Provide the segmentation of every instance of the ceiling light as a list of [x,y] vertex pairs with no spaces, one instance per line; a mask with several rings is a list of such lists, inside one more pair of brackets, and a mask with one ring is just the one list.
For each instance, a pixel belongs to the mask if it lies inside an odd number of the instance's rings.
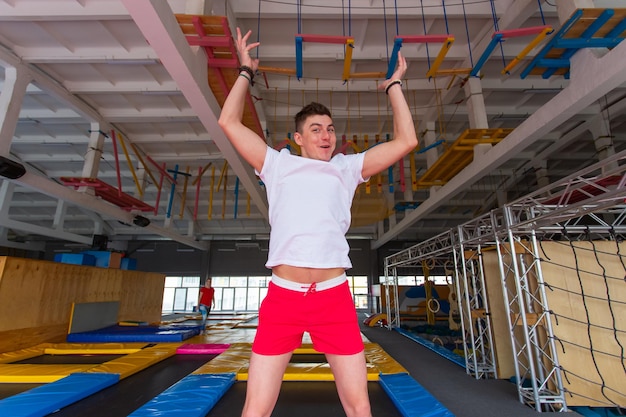
[[523,93],[530,93],[549,94],[556,94],[562,91],[564,89],[560,87],[558,88],[533,88],[525,89],[524,88]]
[[9,159],[3,156],[0,156],[0,175],[7,178],[12,179],[17,179],[21,177],[26,173],[26,169],[23,165],[19,163]]
[[150,220],[144,216],[138,215],[134,217],[133,222],[136,226],[143,227],[145,227],[149,225],[150,224]]
[[112,65],[147,65],[154,64],[158,63],[158,61],[154,59],[111,59],[113,60],[108,60],[104,62],[104,63]]

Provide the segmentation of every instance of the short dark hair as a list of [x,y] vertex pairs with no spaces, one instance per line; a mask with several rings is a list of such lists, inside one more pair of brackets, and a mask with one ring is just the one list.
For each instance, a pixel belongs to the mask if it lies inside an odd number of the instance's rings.
[[315,102],[311,102],[302,108],[295,116],[295,126],[296,132],[302,133],[301,129],[302,129],[304,123],[307,118],[314,115],[326,115],[332,117],[330,110],[324,105],[320,103]]

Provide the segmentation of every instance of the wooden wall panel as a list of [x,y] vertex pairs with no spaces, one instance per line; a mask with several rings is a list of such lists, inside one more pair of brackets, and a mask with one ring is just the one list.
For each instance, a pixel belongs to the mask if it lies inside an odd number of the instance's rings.
[[[542,269],[545,283],[549,285],[547,293],[548,306],[556,315],[552,320],[554,335],[562,342],[557,342],[558,360],[565,371],[564,386],[572,395],[566,395],[567,406],[604,406],[615,405],[626,406],[626,374],[623,350],[626,346],[626,271],[623,261],[618,254],[617,243],[609,241],[587,242],[573,242],[574,248],[567,242],[542,242]],[[619,246],[619,255],[626,257],[626,243]],[[594,324],[588,327],[587,322]]]
[[[516,375],[514,357],[512,347],[511,336],[507,318],[497,251],[496,250],[482,251],[483,265],[486,291],[490,313],[492,331],[494,340],[494,347],[496,358],[496,367],[497,377],[501,379],[507,379]],[[513,286],[512,277],[508,277],[507,280]]]
[[[71,306],[72,302],[120,301],[119,320],[131,320],[153,322],[160,322],[163,291],[165,279],[163,274],[75,265],[21,258],[0,257],[0,341],[0,352],[17,349],[48,341],[64,340],[69,324]],[[19,334],[30,335],[27,339],[15,336]]]

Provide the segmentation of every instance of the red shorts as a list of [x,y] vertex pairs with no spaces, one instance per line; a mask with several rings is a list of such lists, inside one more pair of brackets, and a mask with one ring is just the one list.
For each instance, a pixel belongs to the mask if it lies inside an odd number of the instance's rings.
[[301,292],[283,288],[270,282],[267,294],[262,303],[259,312],[259,324],[251,351],[263,355],[277,355],[290,352],[301,346],[304,331],[309,333],[315,350],[322,353],[349,355],[361,352],[364,348],[353,299],[347,281],[337,286],[319,291]]

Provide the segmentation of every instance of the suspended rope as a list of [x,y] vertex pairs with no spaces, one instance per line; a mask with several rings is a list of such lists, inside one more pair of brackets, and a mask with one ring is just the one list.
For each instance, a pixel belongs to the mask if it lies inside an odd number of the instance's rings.
[[346,98],[347,116],[347,120],[346,133],[349,139],[350,136],[351,130],[350,104],[350,96],[349,83],[346,83]]
[[449,29],[447,15],[445,3],[445,0],[442,0],[442,4],[443,10],[444,18],[446,29],[446,33],[449,34]]
[[346,32],[345,23],[345,7],[344,0],[342,0],[342,7],[341,5],[342,13],[342,33],[345,37]]
[[377,130],[378,132],[382,132],[382,127],[380,123],[380,98],[379,94],[380,94],[378,86],[379,86],[378,81],[378,80],[375,81],[376,85],[376,92],[377,112]]
[[349,0],[348,3],[348,35],[351,36],[351,0]]
[[[258,5],[257,24],[257,42],[261,43],[260,42],[261,22],[261,0],[259,0]],[[258,60],[259,56],[260,45],[256,47],[256,57]]]
[[333,89],[331,86],[331,90],[329,92],[329,109],[332,115],[333,107]]
[[445,124],[443,118],[443,105],[440,91],[437,87],[436,81],[436,77],[433,77],[435,94],[437,110],[438,123],[439,127],[440,137],[445,139]]
[[[359,133],[359,137],[360,137],[362,133],[361,118],[361,108],[360,95],[360,91],[357,91],[357,101],[358,113],[358,117],[357,128]],[[366,148],[364,145],[363,150],[366,150]]]
[[297,0],[297,5],[296,3],[297,11],[297,26],[298,34],[301,34],[302,32],[302,9],[301,0]]
[[[347,48],[353,48],[355,44],[346,42],[344,46],[344,68],[343,79],[346,84],[350,75],[350,71],[349,64],[351,60],[352,54],[352,50]],[[351,0],[348,0],[348,37],[351,37]],[[346,36],[345,25],[345,19],[344,0],[342,0],[342,20],[343,36]]]
[[399,36],[399,28],[398,13],[397,0],[394,0],[395,17],[396,27],[396,36]]
[[[495,33],[500,31],[498,21],[495,5],[495,1],[494,0],[490,0],[494,29]],[[501,39],[498,43],[500,47],[502,61],[504,66],[506,67],[506,62],[503,49],[502,41]]]
[[383,13],[384,21],[385,41],[386,49],[387,63],[389,66],[389,50],[388,33],[387,26],[386,9],[385,0],[383,0]]
[[278,88],[274,86],[274,119],[273,117],[274,125],[274,134],[272,138],[272,144],[275,145],[276,134],[278,130],[277,121],[277,92]]
[[289,123],[290,113],[290,86],[291,76],[288,76],[287,103],[287,117],[285,121],[285,130],[288,136],[290,131],[288,123]]
[[471,67],[473,68],[474,66],[472,51],[471,45],[471,41],[470,37],[469,28],[464,0],[462,0],[462,5],[464,18],[466,33],[468,47],[470,62]]
[[537,0],[538,2],[539,9],[543,25],[546,25],[545,19],[542,7],[541,0]]
[[319,102],[319,78],[316,78],[316,102]]
[[[427,30],[425,16],[424,11],[423,0],[420,0],[421,8],[423,30],[425,37],[427,34]],[[429,47],[428,43],[426,43],[426,50],[428,66],[428,67],[430,71],[431,66],[430,62]]]

